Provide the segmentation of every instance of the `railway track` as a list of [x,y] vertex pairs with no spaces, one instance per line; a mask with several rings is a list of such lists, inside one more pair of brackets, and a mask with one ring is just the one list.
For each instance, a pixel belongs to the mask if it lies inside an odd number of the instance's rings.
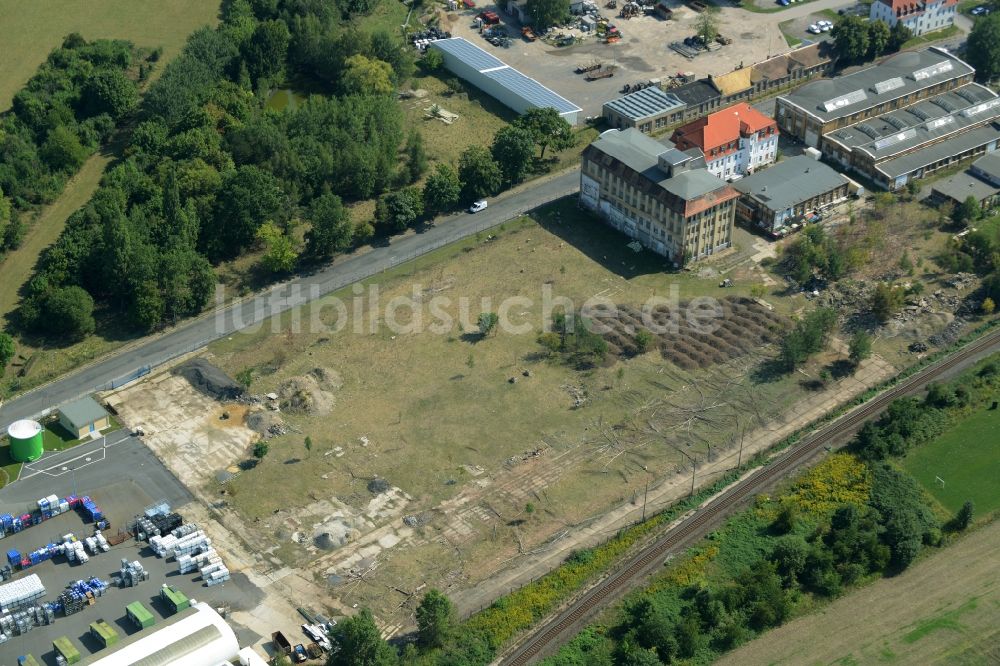
[[559,644],[575,628],[603,605],[611,601],[658,566],[670,552],[685,547],[703,537],[736,508],[772,485],[843,435],[851,433],[867,420],[878,414],[894,400],[917,391],[966,361],[1000,345],[1000,329],[981,337],[952,354],[905,379],[805,439],[728,490],[706,506],[699,509],[663,536],[632,557],[626,564],[602,580],[499,661],[504,666],[525,666],[541,655],[545,649]]

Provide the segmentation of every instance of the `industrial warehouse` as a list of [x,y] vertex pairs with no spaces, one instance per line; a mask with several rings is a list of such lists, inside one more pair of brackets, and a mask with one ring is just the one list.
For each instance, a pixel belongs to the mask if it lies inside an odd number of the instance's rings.
[[581,108],[540,83],[508,65],[479,47],[460,37],[432,41],[427,47],[441,52],[447,69],[463,80],[482,90],[516,112],[521,114],[532,108],[555,108],[560,116],[572,125],[576,125]]

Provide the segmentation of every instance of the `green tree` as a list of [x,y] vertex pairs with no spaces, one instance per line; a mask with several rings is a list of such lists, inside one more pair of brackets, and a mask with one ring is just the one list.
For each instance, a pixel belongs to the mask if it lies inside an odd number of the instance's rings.
[[37,328],[48,334],[64,336],[72,340],[79,340],[94,332],[96,325],[93,316],[94,301],[88,292],[78,286],[69,286],[53,290],[45,296],[39,319],[35,323]]
[[257,442],[254,446],[252,451],[253,455],[256,459],[261,460],[266,456],[269,451],[269,445],[264,442]]
[[849,343],[849,358],[855,365],[859,365],[862,361],[870,357],[872,353],[872,340],[870,335],[864,330],[858,330],[852,337]]
[[347,94],[376,95],[391,95],[395,89],[392,69],[389,63],[360,54],[356,54],[346,59],[345,68],[341,80],[341,86]]
[[10,335],[4,332],[0,332],[0,378],[4,375],[7,366],[14,357],[16,350],[14,340]]
[[256,230],[256,239],[264,247],[264,253],[260,261],[264,269],[272,273],[284,273],[289,271],[294,267],[297,257],[292,241],[284,231],[272,221],[267,221]]
[[889,48],[891,40],[891,34],[889,26],[885,21],[879,20],[869,21],[868,28],[868,59],[873,59],[885,53]]
[[540,147],[540,158],[544,158],[545,151],[550,145],[553,149],[560,150],[571,147],[575,141],[571,126],[565,119],[561,117],[556,109],[549,107],[542,108],[532,108],[515,120],[514,125],[525,129],[531,133],[534,143]]
[[961,204],[954,209],[952,216],[952,221],[958,225],[968,225],[979,219],[982,215],[981,207],[976,197],[969,195]]
[[450,209],[459,201],[461,194],[461,185],[458,174],[451,165],[444,163],[439,163],[425,181],[422,195],[423,199],[425,212],[430,216]]
[[278,79],[283,72],[290,41],[290,34],[287,26],[284,21],[278,20],[261,21],[254,29],[250,38],[245,44],[243,50],[244,63],[255,86],[264,81],[272,81]]
[[337,195],[327,193],[318,197],[311,202],[309,209],[309,218],[312,225],[305,237],[305,254],[313,260],[327,260],[336,253],[348,249],[353,241],[354,230],[349,213]]
[[870,300],[870,306],[873,313],[879,321],[884,324],[902,308],[904,301],[904,290],[894,285],[886,283],[878,283]]
[[511,124],[500,129],[494,136],[491,153],[499,167],[507,184],[514,184],[520,181],[525,175],[534,153],[534,142],[532,133],[525,129]]
[[650,350],[655,340],[655,338],[651,332],[644,328],[638,330],[635,335],[634,338],[636,349],[639,354],[643,354]]
[[388,643],[381,638],[381,633],[369,609],[363,609],[359,614],[340,621],[331,632],[331,637],[339,648],[327,657],[326,666],[394,666],[398,660],[396,653]]
[[912,31],[902,21],[898,21],[890,30],[890,36],[888,49],[893,52],[900,50],[905,43],[913,37]]
[[211,258],[222,259],[235,257],[255,240],[257,229],[267,220],[278,221],[283,213],[286,201],[278,181],[272,173],[253,165],[244,165],[225,175],[214,207],[212,223],[202,229],[203,241]]
[[424,596],[416,610],[416,618],[418,629],[418,643],[425,648],[435,648],[443,646],[452,630],[455,618],[453,605],[446,595],[435,589],[431,589]]
[[530,16],[533,25],[539,30],[543,31],[555,25],[563,23],[568,17],[570,13],[570,5],[568,0],[527,0],[525,9]]
[[831,308],[818,308],[808,313],[796,324],[795,328],[787,333],[781,344],[781,357],[786,369],[793,370],[804,362],[812,355],[822,350],[826,345],[829,336],[836,324],[837,316],[835,311]]
[[994,300],[990,297],[986,297],[982,302],[980,307],[982,312],[987,316],[992,315],[996,308],[996,304]]
[[248,389],[251,385],[253,381],[253,368],[247,367],[237,373],[235,377],[236,381],[245,389]]
[[778,534],[788,534],[794,530],[797,519],[797,513],[794,507],[790,504],[786,504],[781,509],[771,525],[772,530]]
[[428,164],[428,160],[425,148],[423,142],[423,137],[419,130],[413,128],[408,136],[405,150],[407,157],[406,169],[409,182],[415,182],[426,172]]
[[975,69],[978,78],[989,81],[1000,75],[1000,13],[994,12],[987,16],[978,18],[969,34],[966,45],[965,58]]
[[834,42],[834,47],[839,59],[855,63],[864,61],[869,53],[869,34],[868,21],[856,15],[849,15],[840,19],[831,31]]
[[502,174],[499,166],[486,148],[479,146],[470,146],[462,152],[459,161],[458,175],[462,186],[462,197],[468,201],[494,195],[500,190],[502,179]]
[[80,140],[74,132],[64,125],[59,125],[50,131],[40,153],[45,162],[55,171],[76,171],[88,157],[89,151],[81,144]]
[[444,65],[444,58],[440,50],[432,48],[428,48],[420,62],[425,69],[432,72],[441,69]]
[[714,5],[709,5],[698,15],[695,25],[695,34],[702,39],[703,43],[707,45],[714,42],[719,33],[718,28],[718,10]]
[[481,337],[485,337],[496,331],[495,330],[499,319],[497,314],[492,312],[482,312],[478,318],[477,323]]
[[87,111],[89,115],[109,114],[116,121],[133,111],[138,106],[138,89],[135,83],[125,76],[121,70],[115,69],[101,69],[89,78],[84,88],[82,97]]
[[423,192],[415,186],[383,195],[377,200],[375,215],[376,226],[387,233],[397,233],[403,231],[418,221],[423,214]]
[[965,530],[971,525],[974,513],[974,506],[972,501],[966,500],[955,516],[954,523],[957,530]]

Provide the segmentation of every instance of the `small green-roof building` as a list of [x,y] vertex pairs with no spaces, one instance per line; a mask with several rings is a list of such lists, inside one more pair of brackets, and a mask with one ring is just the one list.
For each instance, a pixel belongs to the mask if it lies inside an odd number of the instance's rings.
[[167,604],[174,613],[181,611],[190,607],[190,601],[187,596],[175,588],[165,584],[161,587],[161,597]]
[[90,395],[59,407],[59,423],[75,437],[82,438],[90,434],[96,433],[108,428],[110,424],[109,416],[105,409],[95,400]]
[[151,627],[155,624],[155,619],[151,612],[139,601],[134,601],[126,606],[126,614],[136,625],[140,629],[145,629]]
[[57,653],[63,657],[68,665],[78,663],[82,660],[80,653],[68,637],[63,636],[53,640],[53,647]]
[[116,644],[119,638],[117,633],[104,619],[100,619],[90,624],[90,633],[101,642],[104,647],[109,647]]

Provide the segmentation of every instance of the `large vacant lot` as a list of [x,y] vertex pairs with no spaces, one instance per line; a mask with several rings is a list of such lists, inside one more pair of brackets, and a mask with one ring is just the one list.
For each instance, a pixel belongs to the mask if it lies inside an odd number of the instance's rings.
[[8,108],[14,95],[32,75],[51,50],[59,45],[66,34],[77,31],[87,39],[108,38],[128,39],[143,47],[163,47],[166,60],[177,54],[188,35],[200,26],[216,22],[220,0],[48,0],[0,0],[0,16],[2,20],[2,66],[0,70],[0,111]]
[[[690,487],[690,459],[699,460],[699,483],[719,478],[706,465],[733,467],[744,430],[748,450],[796,418],[821,411],[821,405],[790,407],[802,399],[836,402],[863,388],[853,377],[808,392],[801,385],[839,356],[829,353],[795,375],[763,381],[755,372],[770,353],[768,345],[748,340],[773,326],[777,330],[805,300],[800,296],[774,296],[774,313],[744,298],[766,276],[744,265],[730,272],[739,286],[720,290],[720,275],[711,266],[680,274],[667,272],[661,258],[627,248],[624,237],[582,214],[570,200],[498,231],[441,250],[378,280],[381,311],[362,310],[363,333],[354,333],[353,292],[343,294],[348,310],[339,314],[328,300],[251,334],[239,334],[210,346],[214,361],[232,376],[252,372],[251,394],[278,396],[265,402],[281,409],[250,414],[251,428],[274,434],[263,462],[220,487],[213,476],[197,489],[217,501],[220,491],[264,551],[281,563],[303,566],[319,581],[334,583],[326,598],[373,607],[387,623],[406,621],[405,597],[385,590],[411,590],[424,583],[454,592],[469,588],[535,554],[562,551],[588,531],[591,518],[619,504],[642,503],[647,482],[651,509],[664,506],[657,493],[661,483]],[[578,305],[596,295],[616,304],[638,306],[654,294],[668,298],[675,286],[680,300],[709,295],[729,299],[730,329],[701,347],[673,335],[663,356],[656,351],[579,370],[545,354],[537,339],[545,289]],[[413,297],[424,309],[422,331],[392,330],[384,306],[399,296]],[[482,311],[501,311],[502,300],[523,297],[508,311],[513,323],[530,325],[518,334],[503,329],[482,339],[475,322]],[[452,299],[447,311],[459,320],[448,331],[432,331],[434,298]],[[873,358],[863,371],[867,381],[884,377],[892,368]],[[328,327],[347,316],[348,328],[335,333],[310,327],[313,314]],[[206,476],[221,470],[224,460],[205,463]],[[400,324],[413,321],[408,308],[399,309]],[[612,335],[615,347],[628,343]]]
[[1000,523],[995,522],[912,567],[898,577],[885,579],[838,600],[821,611],[796,620],[729,654],[718,663],[725,665],[740,666],[748,664],[795,665],[913,664],[982,665],[1000,663],[1000,570],[996,565],[996,546],[1000,539]]

